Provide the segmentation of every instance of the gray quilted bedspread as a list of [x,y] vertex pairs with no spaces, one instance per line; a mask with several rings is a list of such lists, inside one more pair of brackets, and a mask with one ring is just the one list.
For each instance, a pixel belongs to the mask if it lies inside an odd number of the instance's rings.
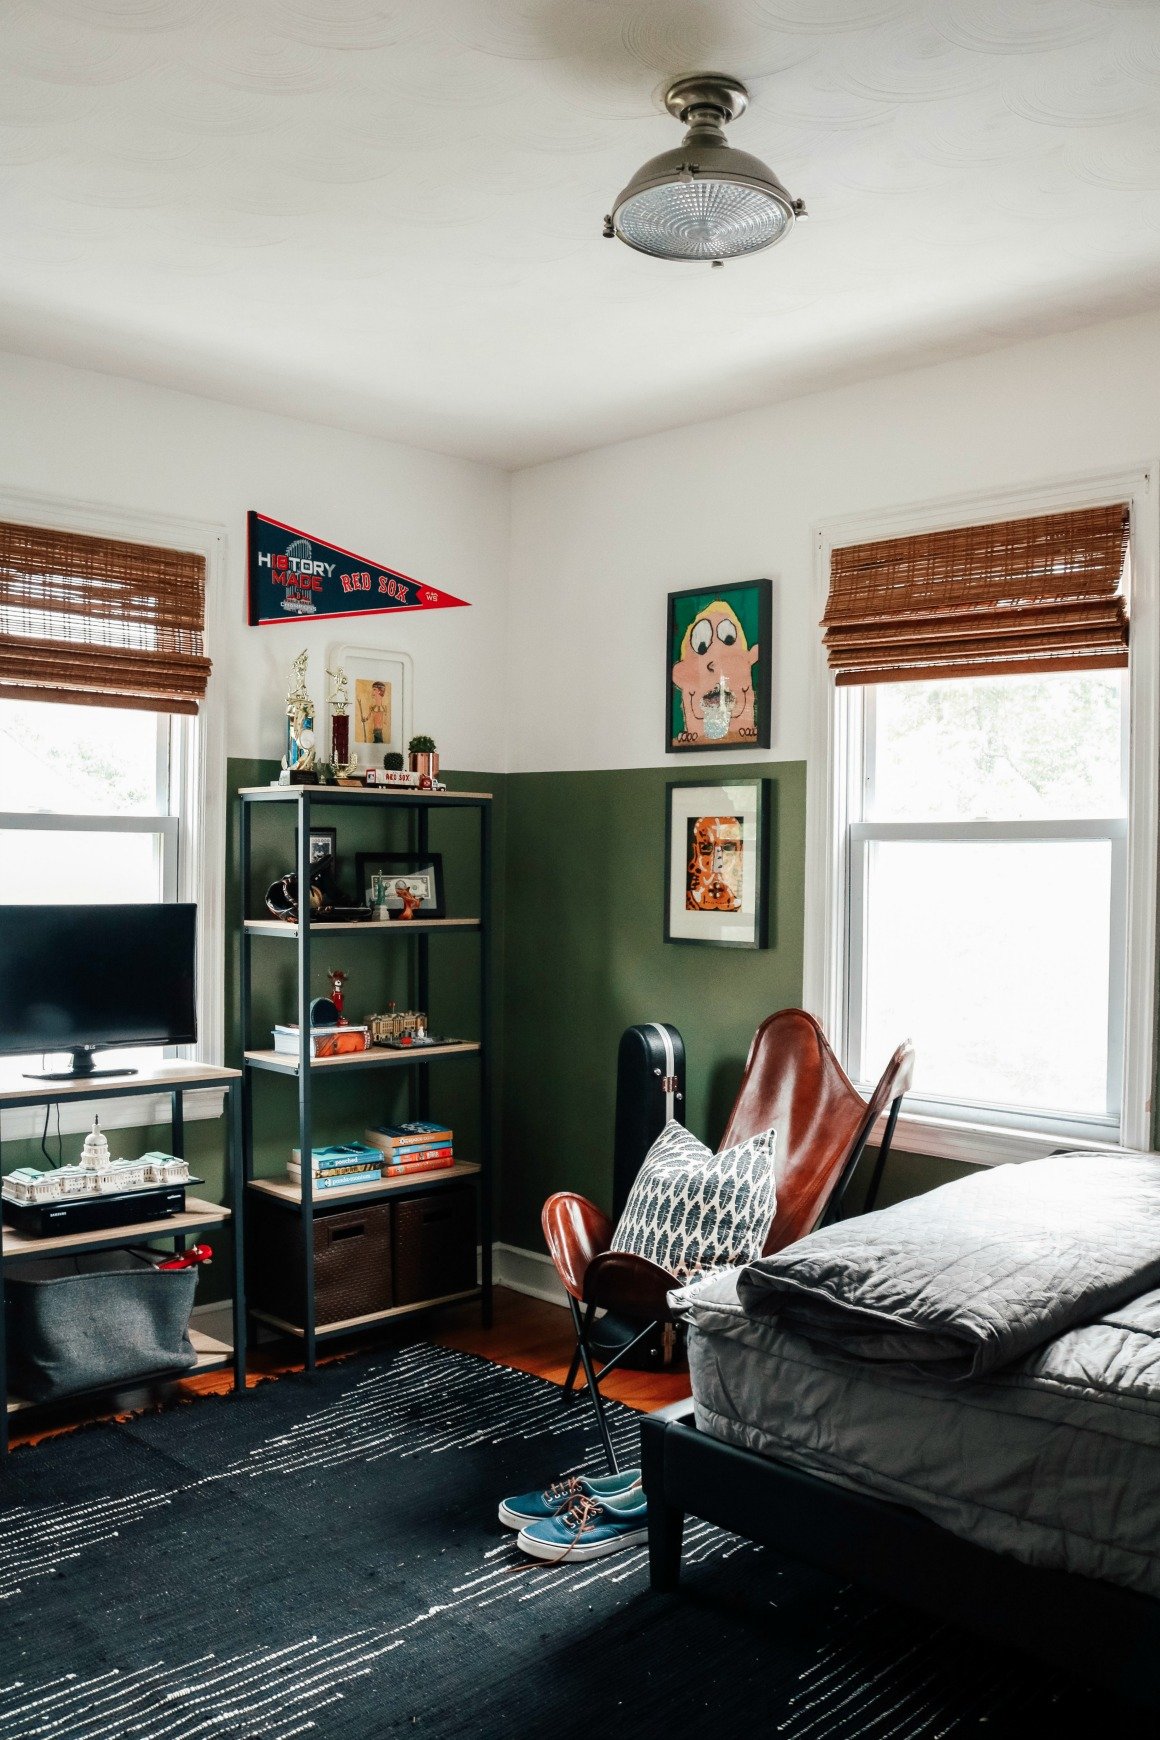
[[854,1358],[784,1330],[775,1317],[745,1312],[737,1300],[738,1270],[716,1272],[684,1290],[691,1382],[699,1430],[817,1476],[915,1509],[954,1533],[1032,1564],[1106,1579],[1160,1599],[1160,1291],[1155,1290],[1076,1327],[1000,1371],[968,1383],[944,1381],[934,1366],[885,1365]]
[[737,1277],[737,1299],[750,1316],[775,1316],[779,1328],[858,1359],[919,1368],[945,1379],[972,1379],[1004,1367],[1077,1325],[1091,1321],[1160,1283],[1160,1154],[1103,1151],[1065,1154],[1027,1163],[1000,1166],[880,1211],[823,1228],[776,1255],[746,1264]]

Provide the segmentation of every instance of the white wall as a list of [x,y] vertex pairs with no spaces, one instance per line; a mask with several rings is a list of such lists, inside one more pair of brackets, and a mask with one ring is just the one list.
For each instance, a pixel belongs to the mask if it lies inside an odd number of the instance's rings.
[[[692,776],[697,758],[664,755],[662,735],[668,691],[663,647],[668,590],[770,574],[774,583],[773,759],[802,759],[807,749],[807,681],[816,626],[813,526],[833,517],[1134,464],[1160,452],[1160,314],[1116,322],[616,445],[515,474],[134,382],[0,354],[0,492],[29,491],[219,523],[227,534],[227,751],[244,756],[280,754],[286,678],[291,658],[308,645],[312,691],[321,703],[323,651],[336,639],[410,651],[416,663],[415,728],[435,735],[448,767],[524,771],[671,765]],[[247,628],[245,621],[245,513],[251,506],[469,599],[472,609],[389,615],[358,622]],[[764,752],[736,751],[728,758],[742,763]]]
[[[324,699],[323,659],[327,645],[341,641],[409,651],[415,662],[414,727],[435,736],[447,766],[497,772],[506,766],[502,702],[495,674],[504,667],[510,488],[508,474],[488,467],[96,373],[0,354],[0,492],[35,492],[118,508],[214,522],[226,530],[226,646],[216,654],[226,667],[227,753],[240,756],[281,755],[287,678],[291,661],[305,644],[310,652],[310,690],[320,708]],[[473,608],[376,616],[363,621],[246,626],[245,515],[251,507],[469,600]]]
[[[512,505],[511,659],[518,671],[518,717],[509,766],[526,771],[673,765],[693,778],[697,757],[665,755],[663,733],[668,691],[664,654],[666,595],[670,589],[773,576],[775,656],[771,760],[806,757],[809,671],[817,629],[813,526],[838,517],[1129,466],[1160,454],[1160,314],[1086,329],[605,448],[515,474]],[[729,760],[760,759],[765,752],[738,751]]]

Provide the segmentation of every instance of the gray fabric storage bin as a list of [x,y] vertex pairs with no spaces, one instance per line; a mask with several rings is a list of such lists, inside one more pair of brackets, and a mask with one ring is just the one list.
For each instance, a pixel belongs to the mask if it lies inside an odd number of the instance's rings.
[[181,1373],[195,1366],[197,1357],[187,1332],[197,1284],[197,1267],[160,1272],[146,1255],[126,1250],[58,1258],[35,1259],[9,1270],[3,1278],[11,1391],[31,1401],[57,1400],[83,1391],[165,1373]]

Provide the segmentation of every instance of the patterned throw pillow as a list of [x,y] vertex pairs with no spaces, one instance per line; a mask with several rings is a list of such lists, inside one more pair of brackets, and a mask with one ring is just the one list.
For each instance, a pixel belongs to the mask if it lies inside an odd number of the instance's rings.
[[668,1122],[645,1158],[612,1239],[611,1250],[637,1253],[684,1280],[706,1270],[740,1264],[760,1254],[776,1209],[775,1131],[767,1131],[716,1155],[676,1120]]

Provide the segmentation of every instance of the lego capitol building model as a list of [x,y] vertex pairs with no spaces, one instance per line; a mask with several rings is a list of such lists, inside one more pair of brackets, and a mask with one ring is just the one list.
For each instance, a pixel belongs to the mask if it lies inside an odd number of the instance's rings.
[[99,1128],[99,1120],[94,1119],[93,1129],[86,1138],[79,1162],[49,1170],[27,1167],[17,1169],[3,1179],[3,1199],[20,1204],[39,1204],[81,1197],[119,1193],[156,1186],[188,1183],[189,1167],[185,1160],[159,1152],[149,1152],[135,1160],[111,1159],[108,1141]]

